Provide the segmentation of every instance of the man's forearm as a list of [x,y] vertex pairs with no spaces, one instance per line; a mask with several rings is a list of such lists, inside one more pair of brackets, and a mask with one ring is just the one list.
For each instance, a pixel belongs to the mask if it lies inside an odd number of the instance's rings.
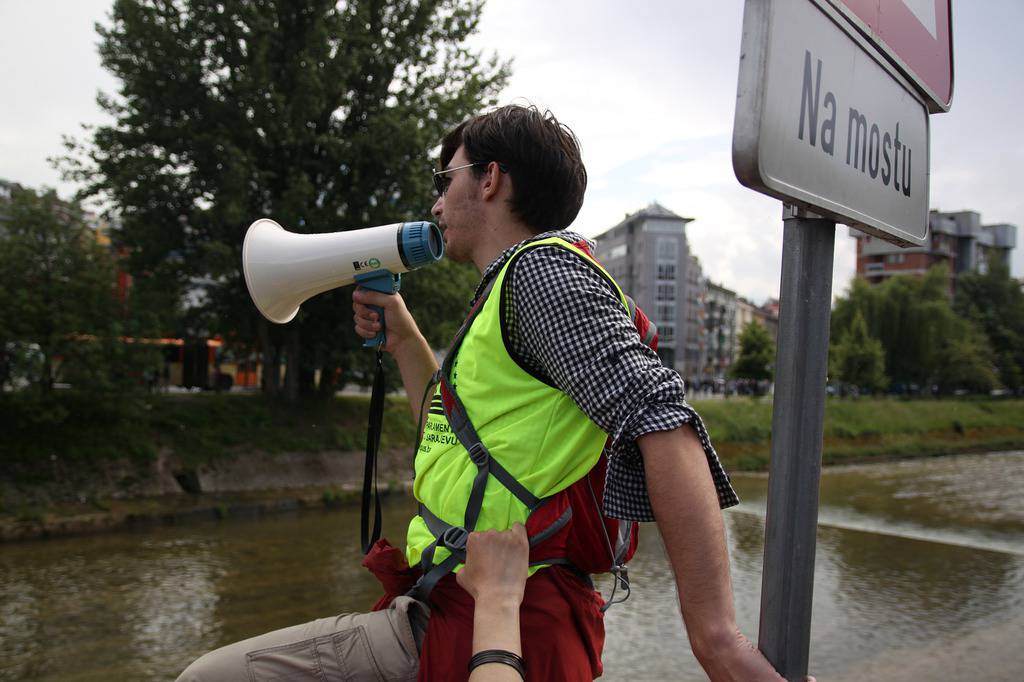
[[646,434],[637,441],[643,455],[649,496],[677,583],[681,610],[694,653],[699,657],[715,646],[715,642],[735,632],[735,615],[723,519],[706,459],[696,434],[688,426],[673,430]]
[[414,421],[420,419],[416,430],[421,431],[423,426],[422,419],[426,416],[431,395],[424,395],[431,377],[438,368],[436,360],[428,344],[422,334],[409,338],[391,352],[397,363]]
[[772,666],[737,628],[723,518],[705,454],[695,433],[689,426],[670,431],[650,433],[636,440],[643,456],[648,491],[655,515],[676,580],[681,610],[693,651],[712,682],[784,682]]

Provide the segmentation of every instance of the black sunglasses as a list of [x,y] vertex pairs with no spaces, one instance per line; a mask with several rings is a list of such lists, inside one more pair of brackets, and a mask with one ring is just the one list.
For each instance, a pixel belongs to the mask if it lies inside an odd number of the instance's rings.
[[[462,165],[457,167],[445,169],[433,172],[432,178],[435,190],[439,196],[444,196],[451,182],[451,178],[446,174],[462,169],[478,166],[487,166],[489,162],[478,162]],[[507,172],[507,167],[503,164],[499,163],[498,166],[501,173]]]

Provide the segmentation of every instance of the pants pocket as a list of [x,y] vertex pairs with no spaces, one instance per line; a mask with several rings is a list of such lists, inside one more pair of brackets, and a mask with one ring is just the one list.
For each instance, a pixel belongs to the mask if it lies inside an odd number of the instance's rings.
[[[217,660],[233,660],[223,652],[241,649],[249,644],[263,647],[244,653],[249,682],[413,682],[417,676],[419,660],[418,650],[430,611],[425,605],[406,598],[398,598],[389,609],[370,613],[346,614],[280,630],[218,650],[222,655]],[[224,674],[212,673],[208,679],[227,679]],[[240,672],[235,664],[231,679],[237,679]],[[214,671],[222,668],[209,667]]]
[[364,626],[358,626],[330,637],[341,675],[340,679],[349,682],[387,682],[381,673],[367,640],[367,634]]
[[328,682],[320,663],[317,642],[321,637],[302,641],[255,651],[247,654],[247,667],[250,679],[254,682],[286,682],[313,681]]
[[333,634],[251,652],[247,656],[249,679],[253,682],[387,682],[380,672],[371,652],[365,628],[360,625],[354,625],[344,630]]

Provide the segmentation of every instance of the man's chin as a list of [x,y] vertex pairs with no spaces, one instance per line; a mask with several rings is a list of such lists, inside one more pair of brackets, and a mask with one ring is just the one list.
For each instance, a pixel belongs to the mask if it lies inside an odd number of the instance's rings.
[[446,247],[445,256],[448,260],[459,263],[471,262],[468,254],[464,253],[457,249],[450,249]]
[[461,250],[457,244],[454,245],[450,242],[447,231],[442,233],[444,245],[444,256],[448,259],[455,262],[466,262],[469,260],[468,255]]

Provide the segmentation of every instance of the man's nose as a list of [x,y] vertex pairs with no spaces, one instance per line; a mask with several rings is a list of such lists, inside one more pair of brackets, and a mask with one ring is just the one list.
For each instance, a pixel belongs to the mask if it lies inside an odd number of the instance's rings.
[[443,204],[444,196],[442,195],[437,198],[431,210],[431,214],[436,218],[440,218],[443,211]]

